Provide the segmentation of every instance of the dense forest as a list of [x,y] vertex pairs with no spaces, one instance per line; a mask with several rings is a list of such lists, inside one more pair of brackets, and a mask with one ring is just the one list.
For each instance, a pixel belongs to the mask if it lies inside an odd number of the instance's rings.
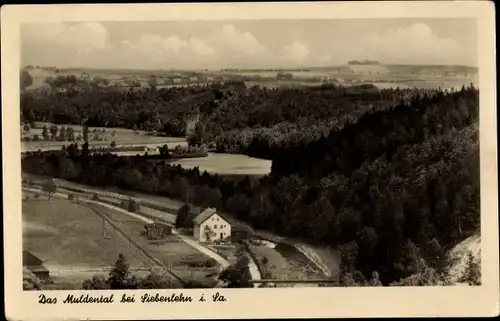
[[389,109],[401,103],[407,103],[417,96],[433,97],[440,90],[389,89],[379,90],[372,85],[345,87],[330,85],[312,87],[268,89],[254,86],[249,88],[243,83],[230,82],[200,86],[165,88],[131,88],[127,89],[101,86],[93,80],[89,82],[70,76],[60,76],[46,81],[47,87],[21,92],[21,119],[27,123],[39,121],[61,124],[84,124],[88,126],[119,127],[156,131],[169,136],[189,136],[188,142],[192,145],[215,143],[218,152],[243,153],[257,157],[272,158],[269,149],[281,149],[308,143],[328,134],[331,129],[341,129],[345,124],[354,123],[364,114]]
[[[376,272],[384,285],[407,278],[429,267],[439,272],[446,266],[445,251],[477,230],[480,222],[479,197],[478,90],[471,85],[459,91],[412,91],[402,100],[400,90],[351,93],[346,91],[318,89],[318,96],[310,92],[300,98],[300,90],[267,90],[268,96],[261,96],[269,111],[275,102],[277,110],[298,113],[287,120],[297,127],[301,120],[314,126],[323,117],[334,119],[342,113],[345,123],[315,131],[308,139],[274,145],[263,139],[251,138],[248,143],[248,151],[273,159],[272,173],[255,183],[248,179],[235,183],[218,176],[170,165],[164,161],[138,157],[120,157],[109,154],[89,151],[87,143],[81,147],[70,145],[61,151],[27,153],[22,161],[23,171],[58,177],[82,183],[105,186],[109,185],[163,195],[201,206],[214,206],[258,228],[320,244],[336,245],[342,250],[342,275],[355,276],[362,283]],[[250,110],[254,98],[237,94],[226,100],[240,107],[220,107],[207,117],[204,135],[211,135],[211,124],[236,119],[234,124],[222,128],[222,136],[240,128],[242,134],[248,129]],[[343,99],[352,103],[338,106],[332,103]],[[233,116],[220,116],[224,110],[234,110]],[[363,101],[371,104],[363,110]],[[302,132],[307,133],[310,127],[304,126]],[[328,102],[329,94],[337,99]],[[271,120],[265,126],[274,126]],[[271,117],[266,113],[262,119]]]

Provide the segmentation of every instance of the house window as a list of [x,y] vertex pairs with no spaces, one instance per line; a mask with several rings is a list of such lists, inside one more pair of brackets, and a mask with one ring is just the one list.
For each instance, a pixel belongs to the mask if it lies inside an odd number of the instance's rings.
[[217,216],[216,220],[219,221],[219,218]]
[[217,229],[217,225],[214,225],[214,229]]

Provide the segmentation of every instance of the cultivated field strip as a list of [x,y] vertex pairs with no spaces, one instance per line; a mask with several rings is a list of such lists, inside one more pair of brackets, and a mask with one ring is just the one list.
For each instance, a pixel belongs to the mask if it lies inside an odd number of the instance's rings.
[[[152,256],[149,252],[136,242],[130,239],[124,231],[106,217],[105,219],[107,223],[128,240],[148,258],[155,265],[165,268],[172,277],[180,282],[184,285],[188,283],[185,280],[160,261]],[[215,252],[201,245],[190,238],[173,231],[173,234],[177,236],[182,241],[209,257],[214,259],[224,268],[230,264],[226,260]],[[115,204],[109,204],[109,202],[103,202],[100,200],[95,201],[89,199],[91,196],[85,193],[81,194],[88,196],[81,199],[81,201],[85,202],[90,209],[94,210],[98,207],[103,206],[123,212],[125,210]],[[147,223],[151,223],[155,222],[146,215],[127,212],[126,214],[136,218]],[[23,190],[31,192],[42,193],[40,189],[23,187]],[[54,197],[60,197],[65,198],[69,196],[61,193],[55,193]],[[223,283],[218,282],[215,287],[221,287]],[[95,213],[102,217],[102,213]],[[161,218],[156,220],[161,221]],[[164,221],[167,225],[169,223]]]
[[176,280],[185,285],[188,283],[183,279],[176,273],[172,271],[167,267],[159,260],[155,258],[147,251],[137,242],[131,238],[120,228],[115,223],[99,210],[97,205],[92,204],[86,204],[90,209],[104,220],[117,231],[125,238],[145,256],[151,262],[153,266],[159,266],[165,269],[166,272]]

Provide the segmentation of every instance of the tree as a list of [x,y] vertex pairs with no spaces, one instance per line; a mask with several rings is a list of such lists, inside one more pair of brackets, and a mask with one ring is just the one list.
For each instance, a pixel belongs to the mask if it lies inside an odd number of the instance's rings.
[[26,134],[28,134],[30,130],[31,129],[29,124],[27,123],[23,125],[23,132]]
[[467,257],[467,261],[464,273],[460,279],[460,282],[464,282],[470,284],[468,285],[474,286],[481,285],[481,270],[479,262],[475,258],[472,252],[468,250]]
[[29,72],[25,70],[21,70],[20,75],[20,84],[21,90],[25,90],[25,88],[32,85],[33,83],[33,79]]
[[48,141],[50,139],[49,134],[49,133],[48,129],[46,125],[44,125],[42,131],[42,136],[44,140],[44,141]]
[[158,84],[157,78],[155,76],[151,76],[148,81],[148,85],[153,89],[157,89],[156,88]]
[[369,285],[372,286],[382,286],[382,284],[379,278],[379,276],[378,272],[374,271],[372,274],[372,278],[369,281]]
[[157,268],[153,268],[147,276],[143,280],[139,281],[138,288],[143,289],[170,289],[174,287],[171,277],[162,269]]
[[66,140],[71,142],[74,141],[75,141],[74,130],[72,127],[68,127],[66,130]]
[[88,279],[84,281],[82,287],[86,290],[104,290],[109,289],[109,284],[103,275],[95,275],[90,279]]
[[50,129],[51,139],[53,140],[57,140],[57,135],[58,129],[56,125],[51,125]]
[[248,266],[249,260],[247,256],[243,256],[238,259],[236,264],[229,266],[221,272],[218,278],[220,280],[227,283],[227,288],[238,288],[251,287],[251,282],[250,284],[251,276],[250,271]]
[[87,124],[85,123],[83,126],[83,131],[82,129],[83,137],[84,142],[88,142],[89,129]]
[[61,126],[59,133],[59,140],[62,141],[66,141],[66,130],[65,126]]
[[57,187],[54,180],[52,179],[50,179],[44,184],[42,190],[48,193],[48,197],[50,201],[51,198],[53,193],[54,194],[55,192]]
[[193,221],[196,216],[193,212],[192,214],[191,208],[188,204],[184,204],[178,211],[178,214],[176,218],[175,224],[176,228],[192,228],[194,227],[194,223]]
[[128,283],[129,271],[129,267],[128,263],[126,259],[122,253],[120,253],[112,269],[109,273],[109,277],[107,281],[111,289],[127,289]]
[[110,143],[110,146],[113,150],[116,146],[116,143],[117,142],[113,141]]
[[42,290],[42,284],[39,278],[26,267],[24,265],[23,270],[23,290]]

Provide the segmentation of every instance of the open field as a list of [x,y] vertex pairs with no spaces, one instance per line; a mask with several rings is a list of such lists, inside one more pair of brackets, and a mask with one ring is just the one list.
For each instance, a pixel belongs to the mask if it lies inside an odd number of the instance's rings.
[[110,219],[133,241],[134,241],[156,259],[169,269],[173,271],[185,280],[194,280],[202,283],[208,286],[213,286],[217,282],[214,278],[206,276],[217,272],[219,267],[216,262],[210,267],[197,267],[193,266],[207,262],[211,258],[182,241],[178,236],[170,235],[160,240],[148,240],[144,234],[144,222],[122,214],[118,212],[96,205],[91,206]]
[[120,253],[124,254],[132,269],[143,268],[149,268],[152,263],[135,248],[129,246],[125,239],[98,216],[88,208],[70,201],[58,199],[47,200],[46,196],[41,196],[37,199],[23,200],[23,249],[29,251],[44,261],[44,264],[62,286],[68,287],[80,286],[84,279],[97,273],[93,272],[111,267]]
[[[89,147],[109,147],[112,141],[116,142],[116,146],[147,146],[151,148],[167,144],[169,148],[173,148],[178,145],[187,146],[186,138],[180,137],[153,136],[147,132],[139,130],[134,132],[132,129],[116,128],[89,127]],[[39,149],[45,150],[60,149],[62,146],[71,144],[73,142],[65,141],[46,141],[40,140],[38,141],[22,141],[22,151],[35,151]],[[36,134],[41,140],[44,125],[49,129],[52,124],[49,123],[35,122],[35,127],[30,129],[28,133],[23,134],[23,137],[29,137],[32,139]],[[78,125],[64,125],[67,128],[73,128],[75,138],[82,135],[82,126]],[[63,125],[55,125],[60,129]],[[133,153],[135,156],[138,152]],[[83,140],[78,143],[83,143]]]
[[208,173],[222,175],[266,175],[270,173],[271,169],[271,161],[267,160],[250,157],[245,155],[210,153],[209,152],[207,157],[179,159],[168,162],[173,165],[181,165],[182,167],[191,169],[195,167],[199,167],[200,172],[207,171]]

